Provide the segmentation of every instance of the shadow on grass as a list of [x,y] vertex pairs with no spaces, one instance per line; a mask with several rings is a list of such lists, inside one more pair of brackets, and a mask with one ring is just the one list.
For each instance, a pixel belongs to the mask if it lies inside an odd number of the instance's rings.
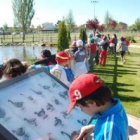
[[[133,84],[119,83],[117,81],[118,76],[122,74],[122,75],[127,74],[136,75],[137,73],[137,71],[131,70],[120,70],[116,69],[118,68],[118,59],[116,56],[115,61],[114,70],[113,83],[113,84],[109,86],[112,90],[114,94],[114,96],[115,96],[119,97],[122,101],[127,101],[125,102],[132,101],[130,102],[140,101],[140,98],[131,96],[126,96],[118,94],[118,93],[122,91],[123,92],[133,92],[133,91],[131,87],[134,86]],[[128,88],[129,86],[130,88],[129,90]],[[125,88],[126,86],[127,88]]]
[[[129,96],[129,95],[127,96],[119,95],[120,92],[132,92],[133,94],[132,86],[133,88],[134,84],[118,83],[118,79],[116,78],[122,77],[124,75],[137,75],[137,73],[138,66],[137,66],[134,64],[132,64],[132,65],[137,67],[136,69],[132,67],[127,66],[127,64],[123,66],[124,65],[118,65],[119,58],[117,57],[113,58],[111,58],[111,61],[114,61],[113,64],[107,64],[106,67],[100,67],[100,66],[94,69],[93,72],[96,73],[101,76],[105,76],[109,78],[107,79],[112,79],[113,77],[113,81],[112,83],[106,82],[106,83],[110,88],[114,94],[114,96],[118,97],[123,101],[132,101],[132,102],[136,101],[140,101],[140,98],[136,97]],[[109,59],[110,61],[110,58]],[[122,69],[123,68],[125,69]]]
[[129,96],[120,95],[116,96],[119,97],[122,101],[127,102],[131,101],[129,102],[135,102],[140,101],[140,98],[139,97]]

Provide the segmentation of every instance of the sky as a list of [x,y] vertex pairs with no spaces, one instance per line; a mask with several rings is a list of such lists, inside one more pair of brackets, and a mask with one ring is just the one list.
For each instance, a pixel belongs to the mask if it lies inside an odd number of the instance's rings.
[[[55,24],[59,20],[61,20],[68,15],[69,11],[72,10],[74,20],[77,25],[81,25],[86,23],[87,20],[92,19],[93,19],[95,14],[100,23],[100,24],[104,23],[105,16],[107,11],[108,11],[110,16],[118,22],[122,22],[126,23],[130,25],[134,24],[137,18],[140,18],[140,0],[96,0],[97,2],[96,3],[90,2],[94,0],[33,0],[35,1],[34,10],[35,8],[35,13],[34,17],[32,21],[32,25],[36,26],[41,25],[46,22],[51,22]],[[14,18],[12,6],[12,0],[0,0],[0,27],[1,27],[5,24],[6,24],[10,27],[11,26],[13,26],[14,20]]]

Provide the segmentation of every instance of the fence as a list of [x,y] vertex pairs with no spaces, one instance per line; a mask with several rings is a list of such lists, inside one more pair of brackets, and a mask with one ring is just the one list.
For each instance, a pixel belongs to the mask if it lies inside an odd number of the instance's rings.
[[[52,44],[57,44],[58,33],[34,33],[30,34],[26,34],[25,36],[25,40],[23,42],[22,35],[18,34],[14,35],[0,35],[0,44],[10,44],[21,43],[25,42],[23,43],[39,43],[37,42],[41,43]],[[71,33],[71,40],[79,39],[78,38],[78,33]]]

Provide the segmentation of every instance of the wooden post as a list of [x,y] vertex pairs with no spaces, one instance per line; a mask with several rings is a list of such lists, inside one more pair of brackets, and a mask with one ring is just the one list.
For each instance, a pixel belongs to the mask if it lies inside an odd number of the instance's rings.
[[12,36],[12,44],[14,42],[13,35]]
[[32,41],[34,44],[34,32],[33,35]]

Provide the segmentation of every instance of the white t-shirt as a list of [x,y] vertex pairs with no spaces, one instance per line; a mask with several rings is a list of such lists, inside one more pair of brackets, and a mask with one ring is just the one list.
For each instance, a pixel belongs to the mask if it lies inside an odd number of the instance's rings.
[[62,66],[58,64],[56,64],[50,71],[51,74],[53,75],[65,84],[65,85],[70,86],[71,83],[68,81],[66,73],[63,66]]

